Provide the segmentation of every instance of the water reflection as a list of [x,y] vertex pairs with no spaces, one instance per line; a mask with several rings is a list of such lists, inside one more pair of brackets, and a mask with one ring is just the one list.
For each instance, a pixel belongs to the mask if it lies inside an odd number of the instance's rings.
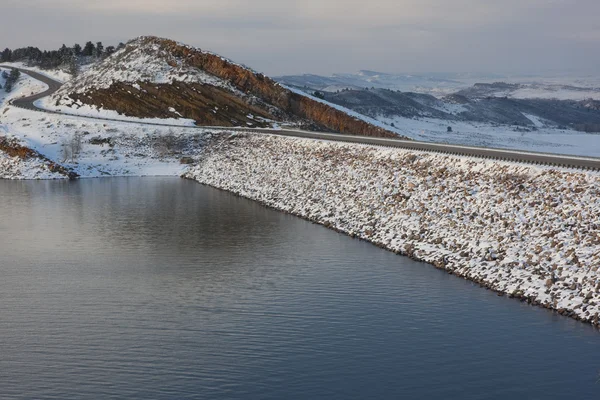
[[600,335],[590,327],[494,294],[442,272],[240,198],[180,179],[129,179],[84,180],[77,182],[0,182],[0,398],[126,398],[130,399],[211,398],[473,398],[570,398],[577,387],[577,398],[595,398]]

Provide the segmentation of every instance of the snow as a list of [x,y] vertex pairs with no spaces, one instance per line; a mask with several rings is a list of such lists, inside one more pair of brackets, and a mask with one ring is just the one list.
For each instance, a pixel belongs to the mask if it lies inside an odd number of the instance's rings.
[[4,63],[0,65],[9,66],[20,68],[33,71],[41,74],[62,83],[69,81],[72,77],[72,75],[64,71],[57,69],[48,70],[42,69],[38,67],[32,66],[28,66],[22,62],[12,62],[10,63]]
[[[48,87],[26,75],[22,75],[12,93],[6,94],[0,89],[0,135],[18,139],[24,145],[42,154],[53,161],[71,168],[83,177],[118,176],[179,176],[187,168],[179,161],[184,157],[194,158],[202,149],[205,139],[210,137],[210,130],[192,128],[194,121],[178,119],[136,119],[119,116],[115,111],[80,108],[81,113],[107,118],[121,119],[124,121],[107,121],[91,119],[87,117],[50,114],[17,108],[7,104],[10,99],[43,91]],[[44,175],[39,171],[40,165],[36,163],[24,163],[1,152],[0,177],[19,179],[52,179],[57,176]],[[64,158],[63,145],[77,135],[82,137],[82,152],[78,158],[72,162]],[[179,127],[163,126],[170,123],[180,125]]]
[[389,249],[429,263],[493,289],[597,324],[600,302],[600,174],[477,159],[363,145],[254,134],[229,136],[221,133],[208,145],[198,164],[183,176],[310,220]]
[[[458,121],[451,121],[429,118],[415,119],[400,117],[387,117],[381,116],[377,118],[382,125],[412,139],[422,141],[492,148],[500,148],[518,150],[593,157],[600,157],[600,135],[567,129],[565,130],[546,127],[541,119],[534,116],[525,115],[539,127],[536,131],[519,129],[510,126]],[[452,132],[447,131],[448,126],[452,127]],[[390,127],[393,122],[395,128]]]
[[600,100],[600,90],[575,90],[562,87],[556,87],[548,86],[543,88],[535,87],[527,87],[521,88],[512,92],[508,93],[508,97],[518,99],[532,99],[534,98],[541,99],[574,100],[579,101],[590,99]]
[[[63,175],[50,171],[46,162],[37,158],[23,159],[16,157],[11,157],[2,151],[0,151],[0,179],[62,179],[67,178]],[[37,81],[22,77],[17,82],[14,87],[12,92],[6,93],[4,89],[0,89],[0,104],[5,104],[12,99],[27,94],[35,93],[45,90],[47,86]],[[9,120],[6,115],[7,109],[3,107],[0,114],[0,137],[10,137],[11,126]],[[5,83],[0,74],[0,83],[3,87]],[[0,68],[0,72],[6,69]]]
[[336,74],[329,76],[306,75],[302,76],[286,76],[275,78],[280,82],[299,87],[307,87],[311,90],[337,91],[348,88],[361,89],[371,87],[427,94],[440,98],[471,87],[477,83],[490,83],[502,82],[520,85],[515,90],[490,92],[490,96],[524,99],[532,98],[568,100],[584,100],[592,98],[600,101],[600,76],[529,76],[485,74],[417,74],[413,75],[397,74],[375,73],[367,71],[362,71],[356,74]]
[[52,97],[46,97],[35,102],[36,107],[46,110],[59,112],[71,116],[78,116],[106,120],[110,120],[143,124],[168,126],[171,127],[191,127],[196,126],[195,121],[191,119],[179,118],[141,118],[125,116],[115,111],[102,108],[98,108],[85,104],[77,103],[72,106],[62,105],[56,106]]
[[[0,134],[17,140],[47,157],[72,169],[83,177],[169,175],[181,175],[226,190],[374,243],[382,247],[429,263],[498,291],[558,310],[597,324],[600,310],[600,173],[584,172],[372,146],[255,134],[223,134],[204,129],[145,124],[141,121],[100,121],[85,117],[48,114],[15,108],[7,103],[12,98],[43,90],[46,86],[24,75],[10,94],[0,93]],[[511,139],[537,149],[555,146],[580,153],[598,155],[598,145],[573,136],[571,132],[513,133],[481,126],[452,124],[455,132],[447,133],[445,124],[438,131],[431,130],[432,121],[395,120],[404,129],[425,137],[443,134],[448,141],[454,134],[481,144],[482,132],[493,143],[511,144]],[[22,160],[0,153],[0,177],[12,179],[50,179],[62,177],[49,171],[45,162],[39,159]],[[82,148],[81,155],[70,160],[65,154],[64,147],[80,137]],[[86,110],[80,107],[84,112],[116,117],[107,110]],[[191,168],[182,163],[184,158],[197,164]]]
[[164,84],[176,82],[194,82],[224,88],[233,92],[238,92],[230,83],[207,73],[197,68],[190,67],[181,59],[175,57],[157,45],[143,45],[143,37],[129,43],[126,47],[120,50],[110,57],[97,64],[93,65],[80,75],[63,86],[53,97],[54,102],[69,103],[68,94],[73,93],[84,93],[96,89],[107,89],[117,82],[136,84],[140,82],[149,82],[159,84]]
[[0,150],[0,179],[19,180],[42,180],[63,179],[67,179],[67,176],[51,171],[48,164],[42,160],[37,158],[22,159],[18,157],[11,157]]
[[[82,177],[121,176],[179,176],[186,167],[179,162],[182,157],[193,157],[201,151],[205,136],[209,135],[208,131],[194,128],[178,128],[111,121],[96,121],[85,118],[38,113],[26,110],[11,108],[5,115],[10,120],[9,129],[12,136],[22,139],[27,146],[43,154],[54,161],[71,168]],[[63,146],[68,143],[74,135],[81,135],[83,147],[81,154],[74,162],[64,157]],[[168,148],[172,141],[174,149]]]

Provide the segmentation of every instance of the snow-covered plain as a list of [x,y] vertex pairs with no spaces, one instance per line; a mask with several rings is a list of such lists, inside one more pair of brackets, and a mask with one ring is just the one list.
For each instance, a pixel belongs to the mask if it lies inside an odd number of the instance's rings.
[[[517,150],[595,157],[600,157],[600,134],[586,133],[568,129],[559,129],[541,126],[534,131],[510,126],[457,121],[451,121],[429,118],[414,119],[401,117],[388,117],[380,116],[376,118],[388,129],[394,130],[405,136],[421,141],[493,148],[503,148]],[[536,118],[535,125],[543,125]],[[450,125],[452,132],[447,132]],[[395,125],[391,129],[391,124]]]
[[600,303],[600,174],[548,168],[371,146],[262,135],[222,134],[212,141],[199,163],[184,176],[204,184],[229,191],[373,243],[388,249],[429,263],[503,293],[597,324]]

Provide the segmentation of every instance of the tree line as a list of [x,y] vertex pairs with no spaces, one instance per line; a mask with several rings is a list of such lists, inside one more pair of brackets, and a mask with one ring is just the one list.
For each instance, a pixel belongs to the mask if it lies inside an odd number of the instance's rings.
[[126,45],[121,42],[117,47],[113,46],[104,47],[102,42],[95,43],[88,41],[83,47],[78,44],[68,47],[63,44],[59,50],[43,51],[36,47],[19,48],[14,50],[7,48],[0,53],[0,62],[22,62],[29,66],[35,66],[44,69],[63,69],[75,76],[78,74],[80,65],[89,63],[106,58]]

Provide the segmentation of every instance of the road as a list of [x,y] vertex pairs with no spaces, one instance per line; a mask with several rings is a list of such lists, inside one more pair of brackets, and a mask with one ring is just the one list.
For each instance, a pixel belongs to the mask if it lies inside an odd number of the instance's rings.
[[[374,145],[407,149],[412,150],[476,157],[490,159],[583,169],[600,170],[600,158],[584,157],[513,150],[454,145],[395,139],[388,139],[330,133],[314,132],[286,129],[275,130],[271,129],[249,128],[216,127],[212,126],[204,127],[199,126],[195,128],[217,130],[246,132],[334,141]],[[36,106],[35,102],[40,99],[51,95],[57,91],[63,84],[45,75],[26,69],[16,68],[35,79],[45,83],[49,87],[46,91],[30,96],[12,100],[11,104],[17,107],[42,112],[92,119],[159,126],[182,127],[181,125],[161,124],[94,117],[88,117],[72,114],[46,110]],[[14,68],[0,65],[4,68]]]

